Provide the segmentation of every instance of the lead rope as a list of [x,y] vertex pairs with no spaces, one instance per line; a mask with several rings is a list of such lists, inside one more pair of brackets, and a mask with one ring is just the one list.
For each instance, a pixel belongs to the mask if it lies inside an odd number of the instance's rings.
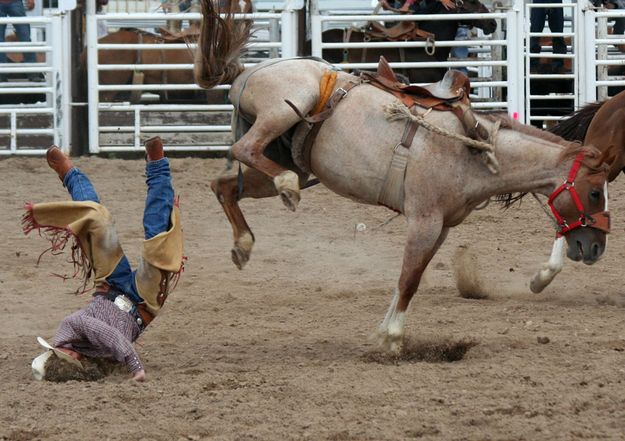
[[494,139],[499,128],[500,122],[495,123],[494,127],[489,137],[490,142],[479,141],[460,134],[454,133],[440,127],[434,125],[426,121],[425,117],[431,110],[426,111],[424,115],[415,114],[411,112],[409,108],[399,101],[397,101],[385,106],[385,114],[388,121],[395,121],[405,119],[409,119],[423,127],[427,130],[449,138],[457,140],[468,146],[476,149],[482,152],[487,167],[492,174],[497,174],[499,170],[499,163],[495,156],[495,152]]

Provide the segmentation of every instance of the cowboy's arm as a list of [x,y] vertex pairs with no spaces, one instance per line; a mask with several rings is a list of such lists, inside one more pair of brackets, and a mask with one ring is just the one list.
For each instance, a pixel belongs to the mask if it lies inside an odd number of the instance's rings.
[[[112,358],[119,362],[124,363],[134,376],[139,372],[145,370],[130,340],[117,329],[100,320],[89,315],[82,310],[66,317],[61,323],[54,340],[54,345],[58,347],[70,344],[76,349],[88,356],[103,356]],[[80,351],[85,344],[89,345],[86,350]]]

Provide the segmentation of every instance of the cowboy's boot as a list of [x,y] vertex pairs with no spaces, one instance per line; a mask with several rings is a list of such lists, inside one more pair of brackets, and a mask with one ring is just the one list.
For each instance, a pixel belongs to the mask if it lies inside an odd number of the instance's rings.
[[46,159],[49,165],[58,175],[60,180],[63,181],[65,176],[73,166],[73,164],[69,157],[68,157],[56,146],[52,146],[47,150],[46,155]]
[[154,161],[162,159],[164,156],[163,146],[162,141],[160,137],[156,136],[147,140],[145,143],[146,157],[146,161]]

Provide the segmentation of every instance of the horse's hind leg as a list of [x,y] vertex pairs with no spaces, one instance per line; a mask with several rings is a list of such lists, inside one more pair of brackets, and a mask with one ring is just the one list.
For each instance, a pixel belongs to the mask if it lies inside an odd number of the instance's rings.
[[247,168],[243,173],[242,180],[243,186],[239,196],[239,179],[237,175],[220,177],[211,182],[211,188],[219,201],[231,225],[233,232],[234,245],[231,251],[232,261],[241,270],[249,259],[255,239],[238,204],[238,200],[244,198],[261,198],[277,196],[278,192],[271,179],[255,169]]
[[[231,147],[232,156],[246,165],[263,173],[272,179],[275,187],[283,202],[291,211],[295,211],[300,199],[300,188],[298,175],[292,171],[266,157],[263,153],[266,147],[274,140],[286,132],[292,127],[299,122],[299,117],[285,105],[285,112],[274,112],[267,116],[263,114],[259,115],[250,129],[237,141]],[[314,98],[308,103],[298,106],[306,114],[314,104]]]

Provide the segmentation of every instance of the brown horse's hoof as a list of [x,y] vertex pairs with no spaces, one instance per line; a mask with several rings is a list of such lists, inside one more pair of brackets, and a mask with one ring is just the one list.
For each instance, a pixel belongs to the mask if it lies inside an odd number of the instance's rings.
[[280,192],[280,196],[284,204],[290,211],[295,212],[298,205],[300,201],[300,196],[299,192],[294,192],[288,189],[285,189]]
[[248,261],[250,256],[249,257],[249,253],[244,252],[243,250],[235,246],[236,247],[232,248],[231,253],[232,260],[236,267],[240,270],[242,270],[245,265]]
[[249,260],[254,243],[254,239],[251,233],[246,232],[238,238],[235,242],[234,246],[231,251],[232,260],[239,270],[241,270]]

